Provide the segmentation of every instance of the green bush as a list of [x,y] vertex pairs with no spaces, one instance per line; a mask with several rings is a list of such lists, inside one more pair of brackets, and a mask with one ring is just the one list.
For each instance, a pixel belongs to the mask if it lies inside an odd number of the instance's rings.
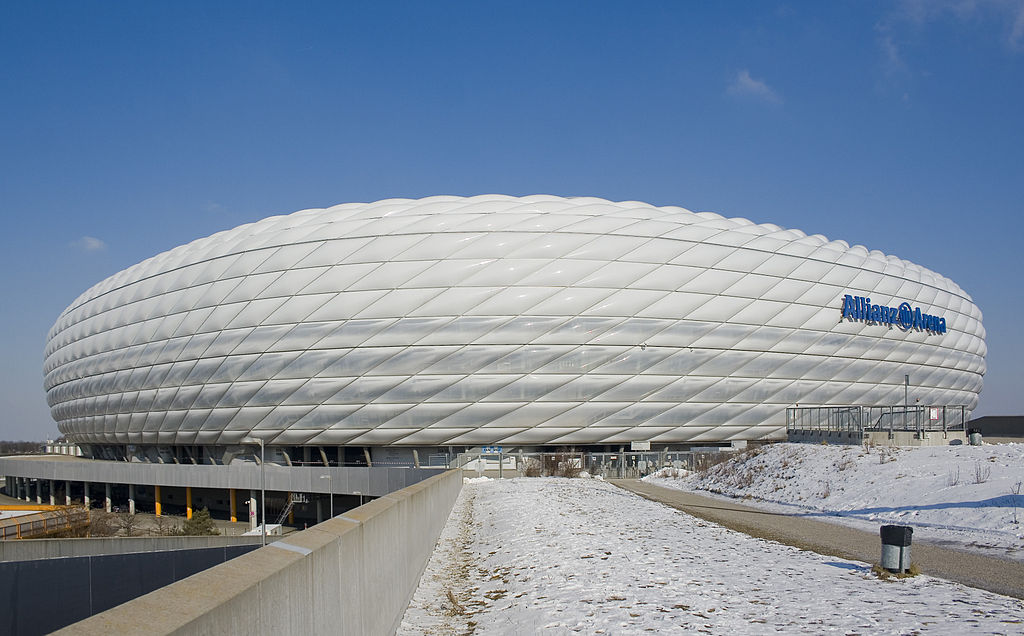
[[193,513],[192,518],[185,520],[180,531],[180,535],[193,536],[198,536],[219,535],[220,533],[210,515],[208,508],[204,508]]

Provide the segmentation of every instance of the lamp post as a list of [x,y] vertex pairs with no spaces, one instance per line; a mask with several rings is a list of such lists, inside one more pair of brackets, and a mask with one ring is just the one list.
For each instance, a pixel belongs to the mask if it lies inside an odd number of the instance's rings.
[[904,383],[905,394],[903,422],[905,430],[909,430],[909,387],[910,379],[909,374],[905,374]]
[[242,440],[245,443],[258,443],[260,450],[260,471],[261,493],[261,526],[262,546],[266,546],[266,540],[267,532],[265,508],[265,441],[261,438],[253,437],[249,437]]
[[329,493],[330,501],[330,518],[333,519],[334,518],[333,509],[333,481],[332,476],[329,472],[328,474],[320,476],[320,479],[329,479],[329,485],[330,495]]

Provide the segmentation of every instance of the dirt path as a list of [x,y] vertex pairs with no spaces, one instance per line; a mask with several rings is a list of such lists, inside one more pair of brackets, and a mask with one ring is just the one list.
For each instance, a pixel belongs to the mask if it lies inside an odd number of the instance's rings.
[[[787,514],[769,512],[731,502],[726,502],[685,491],[661,487],[636,480],[608,480],[613,484],[654,501],[662,503],[692,515],[750,535],[828,555],[876,564],[880,556],[880,539],[877,533],[871,533],[844,526]],[[915,541],[912,547],[912,559],[923,573],[998,593],[1024,599],[1024,562],[1000,559]]]

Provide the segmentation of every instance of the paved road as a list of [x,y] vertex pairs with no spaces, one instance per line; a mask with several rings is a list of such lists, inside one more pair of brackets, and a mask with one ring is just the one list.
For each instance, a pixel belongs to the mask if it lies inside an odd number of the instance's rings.
[[[689,492],[654,485],[635,480],[608,480],[613,484],[651,500],[665,504],[689,514],[753,536],[767,539],[828,555],[876,564],[880,557],[880,538],[878,534],[835,524],[782,513],[769,512],[731,502],[705,497]],[[1000,559],[918,541],[912,545],[912,559],[923,573],[998,593],[1024,599],[1024,562]]]

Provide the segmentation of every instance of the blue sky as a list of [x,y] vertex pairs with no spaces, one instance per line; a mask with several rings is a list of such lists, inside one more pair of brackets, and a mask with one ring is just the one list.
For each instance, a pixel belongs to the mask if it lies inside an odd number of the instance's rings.
[[228,3],[178,2],[30,3],[0,0],[0,209],[6,230],[0,237],[0,343],[0,439],[39,439],[56,434],[42,391],[42,355],[46,333],[64,307],[91,285],[127,266],[188,241],[271,215],[351,201],[477,193],[582,195],[674,205],[792,227],[884,251],[932,268],[958,282],[984,311],[990,367],[977,414],[1024,414],[1021,258],[1024,219],[1024,0],[885,2],[506,2]]

